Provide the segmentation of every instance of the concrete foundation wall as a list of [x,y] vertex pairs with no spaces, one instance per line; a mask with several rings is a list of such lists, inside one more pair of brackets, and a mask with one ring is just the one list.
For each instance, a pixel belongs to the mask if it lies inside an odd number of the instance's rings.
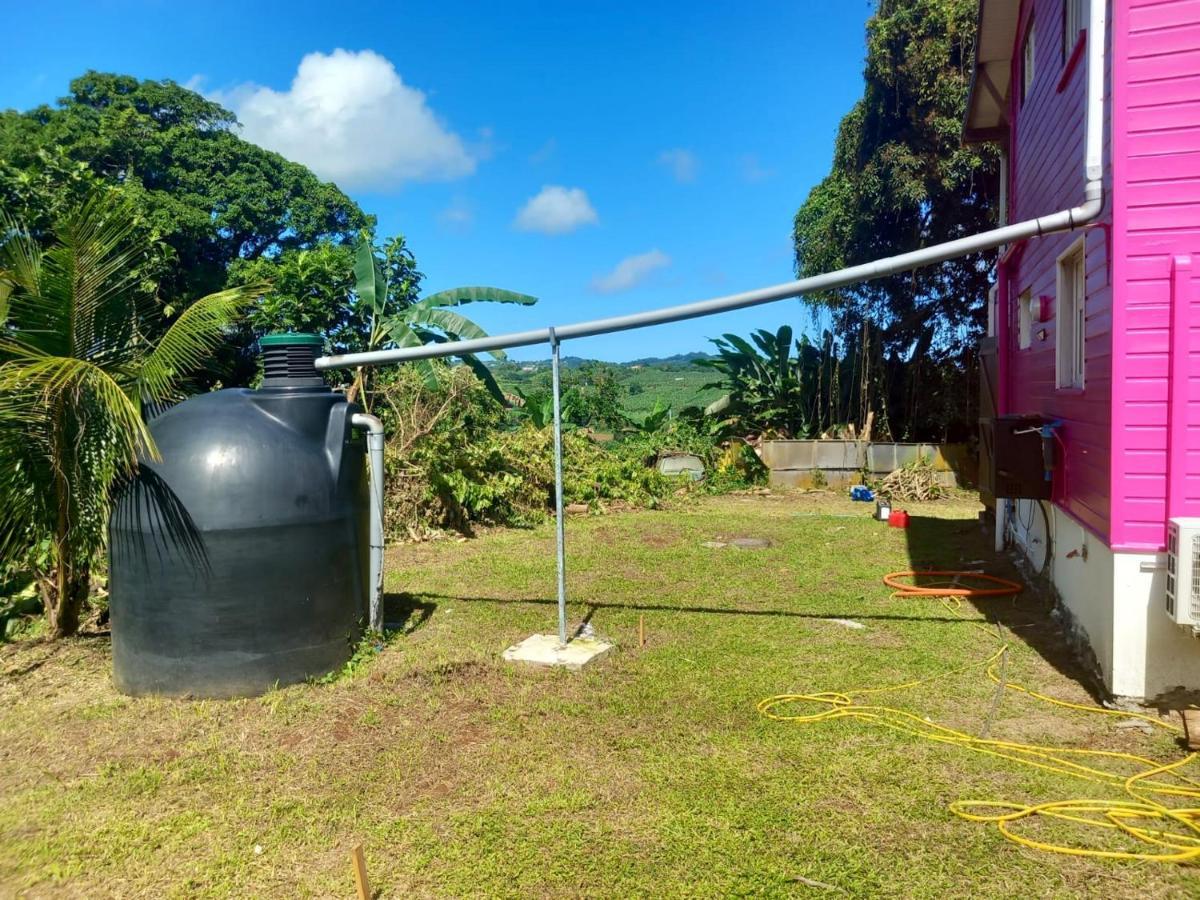
[[[1170,621],[1164,610],[1165,553],[1112,551],[1102,540],[1056,506],[1048,504],[1052,552],[1049,575],[1076,638],[1089,649],[1100,669],[1105,686],[1113,696],[1146,701],[1179,691],[1200,691],[1200,638]],[[1037,556],[1041,515],[1030,506],[1037,501],[1017,501],[1018,523],[1040,523],[1027,529],[1015,528],[1018,547],[1031,556]]]

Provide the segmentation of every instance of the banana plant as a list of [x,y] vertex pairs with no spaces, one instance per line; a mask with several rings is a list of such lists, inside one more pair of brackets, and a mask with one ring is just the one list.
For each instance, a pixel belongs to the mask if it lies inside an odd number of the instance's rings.
[[[553,424],[553,395],[547,391],[533,391],[527,394],[519,387],[514,390],[519,400],[514,411],[517,419],[528,423],[538,430],[549,427]],[[575,410],[570,396],[565,394],[560,397],[560,413],[565,431],[577,427],[574,420]]]
[[[381,259],[370,239],[363,239],[357,248],[354,268],[357,302],[367,315],[367,350],[413,347],[427,344],[487,337],[487,333],[477,324],[451,308],[475,302],[501,303],[528,306],[537,302],[535,297],[498,288],[478,286],[458,287],[438,292],[419,299],[412,299],[421,276],[411,268],[411,256],[400,237],[389,242]],[[497,402],[507,406],[506,397],[488,367],[475,354],[462,354],[458,358],[474,372]],[[431,359],[412,362],[431,386],[437,383],[438,367]],[[351,399],[361,394],[366,402],[364,374],[360,367],[351,390]],[[496,360],[507,358],[502,350],[489,351]]]
[[785,324],[774,333],[761,329],[751,335],[752,343],[732,333],[712,340],[718,351],[717,357],[696,361],[697,365],[713,369],[721,375],[721,380],[704,386],[725,388],[728,393],[706,409],[707,415],[720,417],[722,430],[743,434],[772,431],[791,437],[803,437],[809,430],[806,390],[800,358],[801,346],[797,341],[797,356],[791,356],[793,330]]

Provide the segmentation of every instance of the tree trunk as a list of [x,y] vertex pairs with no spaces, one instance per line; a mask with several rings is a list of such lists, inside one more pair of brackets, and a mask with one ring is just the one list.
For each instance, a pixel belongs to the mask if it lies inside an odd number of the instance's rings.
[[90,589],[90,566],[86,564],[77,566],[61,560],[52,583],[46,585],[43,594],[50,636],[55,639],[73,636],[78,633],[80,617]]
[[55,468],[55,497],[57,508],[57,516],[53,541],[54,551],[54,568],[43,590],[43,598],[51,639],[73,636],[78,632],[80,615],[88,595],[90,584],[90,565],[81,561],[72,540],[73,524],[70,498],[71,484],[66,472],[74,469],[64,464],[72,452],[67,434],[65,406],[60,405],[56,413],[52,451],[58,464]]

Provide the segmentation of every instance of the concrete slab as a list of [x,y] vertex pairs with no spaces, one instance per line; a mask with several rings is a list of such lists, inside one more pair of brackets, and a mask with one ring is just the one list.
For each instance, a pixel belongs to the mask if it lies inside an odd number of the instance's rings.
[[557,635],[535,634],[504,651],[503,658],[507,661],[545,667],[557,667],[578,671],[607,655],[613,648],[612,644],[592,638],[581,637],[569,641],[566,647],[560,648]]
[[765,549],[772,546],[771,541],[765,538],[747,537],[734,538],[730,543],[733,546],[740,549]]

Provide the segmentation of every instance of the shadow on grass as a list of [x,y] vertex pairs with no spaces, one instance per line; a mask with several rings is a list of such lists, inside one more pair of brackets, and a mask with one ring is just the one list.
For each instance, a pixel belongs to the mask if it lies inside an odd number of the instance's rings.
[[[584,606],[588,609],[582,624],[586,624],[597,610],[626,610],[638,612],[666,612],[734,616],[795,618],[817,620],[832,620],[839,619],[938,622],[950,624],[966,624],[951,615],[911,616],[884,614],[865,614],[860,611],[851,611],[843,613],[816,613],[792,610],[762,609],[747,610],[724,607],[691,606],[643,603],[618,603],[574,598],[569,601],[572,607]],[[385,596],[385,609],[389,630],[397,626],[397,622],[407,622],[415,610],[422,610],[422,615],[416,625],[407,627],[410,631],[423,624],[437,607],[438,603],[421,601],[447,601],[504,605],[534,605],[557,606],[557,599],[538,597],[503,597],[469,596],[427,593],[396,593]]]
[[436,603],[424,601],[420,598],[432,595],[418,595],[402,592],[400,593],[385,593],[383,599],[385,631],[409,635],[421,628],[431,617],[437,607]]
[[[906,533],[910,566],[915,571],[930,569],[981,571],[1025,585],[1023,591],[1015,596],[983,597],[966,600],[968,608],[972,607],[991,624],[1004,627],[1006,640],[1010,633],[1041,657],[1063,675],[1081,685],[1098,704],[1106,698],[1106,693],[1092,672],[1083,665],[1061,626],[1051,615],[1053,607],[1052,596],[1044,585],[1029,585],[1008,558],[995,553],[991,535],[975,520],[958,520],[911,515]],[[946,586],[946,578],[936,576],[918,577],[912,581],[917,586]],[[931,597],[932,604],[940,603]]]

